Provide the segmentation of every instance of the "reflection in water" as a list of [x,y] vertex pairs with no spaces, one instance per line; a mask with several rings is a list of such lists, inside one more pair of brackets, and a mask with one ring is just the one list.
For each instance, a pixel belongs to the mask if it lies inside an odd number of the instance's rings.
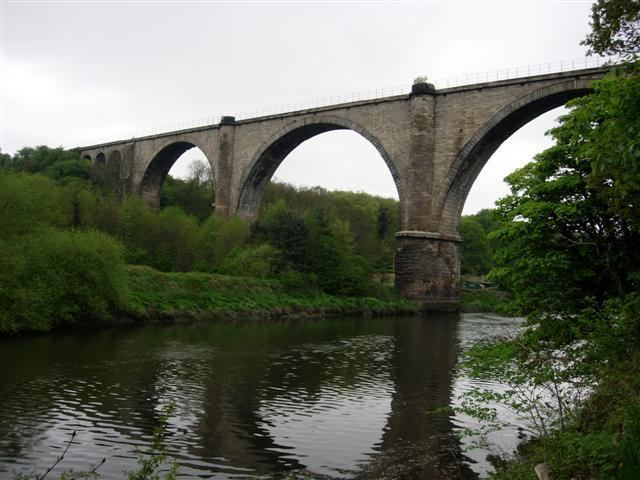
[[[485,340],[494,340],[512,337],[518,333],[524,319],[503,317],[491,314],[468,314],[462,316],[459,326],[459,341],[461,350],[466,350],[478,342]],[[493,470],[486,458],[488,453],[502,455],[511,453],[524,436],[521,428],[505,426],[496,431],[488,433],[485,438],[487,446],[483,448],[471,448],[480,438],[472,437],[463,437],[462,446],[466,451],[474,471],[481,476]],[[466,392],[476,389],[486,389],[501,392],[506,391],[507,387],[487,378],[480,379],[469,378],[457,373],[453,386],[452,407],[460,407],[460,398]],[[496,403],[492,403],[488,405],[496,409],[500,421],[515,426],[523,422],[516,413]],[[465,415],[459,414],[454,417],[454,430],[461,431],[465,429],[480,430],[480,423]],[[489,447],[491,451],[484,449]]]
[[164,404],[172,401],[176,407],[168,432],[169,453],[181,463],[180,476],[222,479],[267,477],[291,470],[302,470],[330,478],[405,479],[474,478],[468,461],[453,433],[462,420],[445,415],[427,415],[423,412],[450,404],[463,381],[453,375],[461,342],[486,328],[466,325],[474,331],[466,333],[457,315],[402,319],[330,319],[299,322],[253,323],[159,327],[0,340],[0,393],[18,384],[0,397],[0,473],[3,478],[14,472],[44,471],[60,453],[72,431],[77,430],[76,440],[54,475],[69,468],[86,469],[105,457],[106,463],[100,470],[103,479],[122,478],[123,471],[135,468],[134,449],[147,446]]
[[[360,335],[328,343],[313,343],[294,348],[272,357],[272,369],[277,372],[264,387],[267,391],[260,406],[260,414],[272,437],[287,449],[283,452],[288,458],[301,460],[309,471],[330,475],[347,470],[366,460],[366,454],[372,452],[372,446],[379,441],[390,406],[393,387],[390,377],[389,364],[393,338],[388,336],[370,335]],[[303,382],[305,378],[316,379],[314,383]]]

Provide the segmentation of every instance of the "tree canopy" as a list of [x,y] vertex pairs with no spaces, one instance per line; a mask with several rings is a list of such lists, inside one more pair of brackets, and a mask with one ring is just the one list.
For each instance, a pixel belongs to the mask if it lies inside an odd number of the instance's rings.
[[597,0],[592,7],[591,24],[592,30],[581,44],[588,45],[590,54],[607,55],[616,55],[625,60],[632,60],[640,51],[640,3],[636,0]]
[[538,155],[534,161],[506,177],[512,193],[498,202],[498,212],[506,223],[497,234],[499,245],[493,277],[514,291],[523,311],[565,311],[583,306],[586,298],[595,298],[601,305],[607,298],[623,296],[632,289],[633,273],[640,270],[638,209],[637,205],[640,183],[640,77],[615,74],[594,84],[595,94],[571,101],[569,113],[560,119],[560,125],[551,131],[555,145]]

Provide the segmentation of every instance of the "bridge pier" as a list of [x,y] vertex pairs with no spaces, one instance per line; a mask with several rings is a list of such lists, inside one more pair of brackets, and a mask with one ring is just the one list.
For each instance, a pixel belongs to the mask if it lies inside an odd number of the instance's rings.
[[402,231],[396,233],[396,252],[394,261],[395,275],[395,284],[401,295],[406,298],[417,302],[427,311],[455,311],[459,310],[460,282],[460,254],[461,240],[457,237],[444,236],[438,233],[419,231]]

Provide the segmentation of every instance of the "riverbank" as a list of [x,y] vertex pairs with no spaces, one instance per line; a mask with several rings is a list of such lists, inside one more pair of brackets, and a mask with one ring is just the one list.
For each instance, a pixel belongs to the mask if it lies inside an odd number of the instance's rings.
[[278,280],[228,276],[196,272],[180,273],[161,272],[145,266],[127,266],[129,285],[127,305],[123,313],[138,321],[186,321],[234,319],[239,317],[260,318],[271,318],[318,317],[344,315],[376,316],[383,315],[411,315],[420,313],[420,307],[389,292],[386,299],[370,297],[337,297],[320,292],[291,289]]
[[498,471],[490,477],[494,480],[534,480],[538,477],[534,473],[536,466],[544,464],[554,479],[616,479],[623,480],[640,478],[640,356],[636,353],[619,364],[607,369],[591,396],[581,407],[573,420],[564,430],[560,429],[524,444],[513,457],[496,465]]
[[493,288],[469,289],[462,288],[460,298],[460,311],[466,313],[495,313],[510,316],[507,305],[509,297],[507,292]]

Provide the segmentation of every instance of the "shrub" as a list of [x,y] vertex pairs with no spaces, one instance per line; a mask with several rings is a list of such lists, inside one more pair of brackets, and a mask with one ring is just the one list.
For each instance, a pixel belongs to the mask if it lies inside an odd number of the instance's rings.
[[217,216],[211,216],[200,226],[199,251],[200,260],[198,263],[198,269],[208,271],[216,271],[220,269],[227,256],[234,250],[242,246],[248,238],[250,233],[248,224],[238,218],[225,218]]
[[68,222],[68,218],[63,214],[62,201],[59,189],[52,180],[40,175],[32,175],[24,173],[10,173],[0,172],[0,239],[7,239],[13,236],[29,233],[48,226],[60,226]]
[[25,330],[46,330],[83,319],[99,320],[108,318],[113,311],[124,304],[126,283],[122,247],[118,242],[99,232],[62,232],[51,229],[22,237],[16,242],[0,242],[0,332],[17,332]]
[[261,278],[267,278],[272,274],[278,262],[280,255],[277,249],[267,243],[256,246],[251,246],[237,249],[229,255],[222,265],[222,272],[229,275],[245,276]]

